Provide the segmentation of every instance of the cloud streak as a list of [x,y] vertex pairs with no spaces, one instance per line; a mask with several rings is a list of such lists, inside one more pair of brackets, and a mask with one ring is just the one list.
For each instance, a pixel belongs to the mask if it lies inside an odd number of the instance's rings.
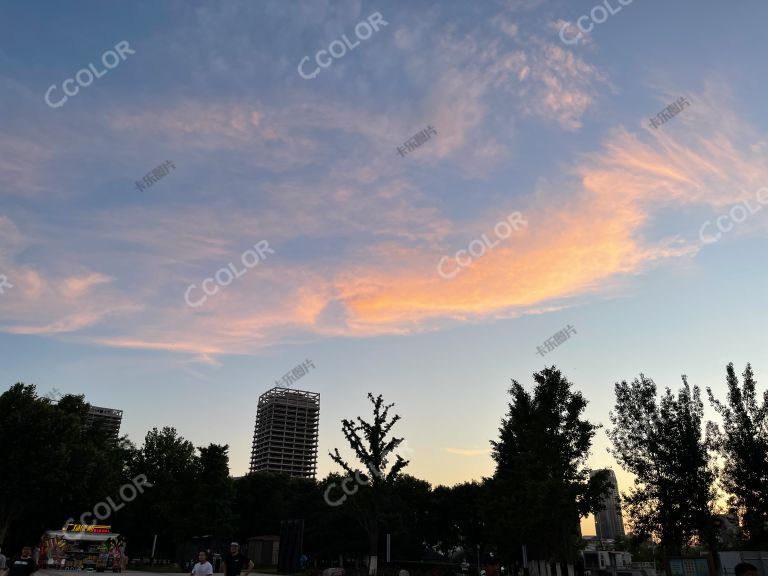
[[[97,232],[109,242],[122,237],[148,241],[142,252],[145,267],[172,273],[153,298],[141,304],[115,286],[115,277],[92,269],[53,277],[5,258],[5,270],[20,288],[0,303],[6,332],[21,334],[56,334],[83,331],[107,320],[118,336],[91,336],[93,342],[110,347],[147,349],[197,355],[206,362],[223,353],[248,354],[278,343],[328,336],[353,337],[411,333],[437,329],[454,323],[516,316],[567,303],[575,297],[611,291],[624,279],[652,267],[695,254],[701,247],[673,233],[649,239],[655,213],[694,206],[716,209],[747,196],[767,181],[764,141],[750,133],[749,128],[702,95],[683,121],[690,124],[685,135],[614,128],[599,152],[585,154],[558,178],[522,195],[520,204],[493,207],[471,220],[454,221],[443,215],[432,199],[409,184],[378,175],[366,190],[330,184],[317,189],[318,199],[293,208],[294,229],[288,231],[281,220],[284,206],[279,202],[254,220],[250,214],[217,218],[217,207],[190,208],[172,220],[161,213],[143,215],[148,221],[146,232],[132,224],[130,234],[114,219]],[[254,225],[277,236],[270,244],[295,242],[298,237],[330,238],[341,233],[340,244],[332,240],[313,263],[303,258],[277,258],[252,271],[199,310],[190,311],[181,300],[184,278],[199,279],[191,267],[210,275],[239,252],[238,243]],[[529,224],[525,230],[478,259],[449,282],[435,273],[436,261],[486,231],[514,208],[523,212]],[[17,254],[27,243],[6,217],[4,229]],[[715,108],[731,122],[715,124],[707,119]],[[209,231],[203,235],[189,233],[205,220]],[[306,184],[295,182],[297,198],[306,195]],[[162,229],[162,246],[149,230]]]
[[[0,299],[0,329],[8,333],[70,337],[108,347],[179,353],[214,365],[223,354],[255,354],[271,346],[330,337],[366,337],[437,330],[462,322],[486,322],[565,307],[582,297],[610,294],[646,270],[691,258],[701,249],[695,233],[685,236],[689,211],[710,212],[749,197],[768,183],[768,144],[737,114],[729,96],[711,87],[691,98],[693,105],[659,131],[615,123],[586,153],[564,149],[554,166],[532,168],[537,179],[518,178],[526,167],[517,155],[525,144],[524,125],[552,134],[558,146],[589,126],[590,111],[615,91],[607,75],[584,57],[562,46],[548,28],[541,36],[514,19],[541,2],[498,2],[492,18],[461,27],[436,8],[413,20],[393,13],[391,34],[383,34],[367,53],[340,61],[322,82],[248,98],[235,91],[199,98],[180,92],[161,101],[104,103],[84,121],[76,107],[50,124],[40,123],[34,135],[0,140],[7,161],[0,160],[0,184],[22,199],[77,198],[79,209],[60,219],[33,216],[26,206],[13,205],[0,215],[0,270],[15,286]],[[212,275],[256,242],[265,238],[278,253],[195,310],[182,299],[186,287]],[[514,210],[522,212],[529,225],[448,281],[436,272],[439,259],[467,246]],[[147,158],[167,159],[172,154],[178,169],[147,195],[125,196]],[[376,92],[394,89],[376,80],[376,62],[388,67],[396,56],[406,61],[401,77],[408,99],[381,99]],[[404,160],[397,157],[394,147],[429,122],[439,134]],[[239,10],[195,11],[194,25],[220,27],[241,16]],[[110,165],[103,175],[70,161],[82,156],[97,164],[108,141]],[[350,15],[339,13],[332,22],[343,30]],[[54,183],[54,164],[65,172],[62,186]],[[276,18],[287,17],[278,4],[268,5]],[[72,126],[85,126],[69,145]],[[661,102],[673,100],[672,91],[658,95]],[[366,69],[346,85],[358,65]],[[748,234],[758,219],[738,229]],[[352,95],[333,92],[342,84]],[[333,39],[336,29],[321,32]]]

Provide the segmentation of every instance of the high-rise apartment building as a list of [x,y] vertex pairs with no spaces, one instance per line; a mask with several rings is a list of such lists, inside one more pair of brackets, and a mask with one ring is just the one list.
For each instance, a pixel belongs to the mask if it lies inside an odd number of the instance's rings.
[[99,407],[91,405],[85,419],[84,424],[84,429],[92,429],[95,423],[105,434],[113,436],[116,440],[118,438],[123,414],[122,410],[118,410],[109,408]]
[[[604,509],[595,515],[595,526],[597,538],[601,540],[610,539],[614,540],[619,536],[624,536],[625,534],[620,504],[620,498],[616,476],[613,470],[607,469],[609,476],[610,489],[604,498],[603,503]],[[593,470],[593,475],[597,472]]]
[[279,387],[274,387],[259,397],[252,449],[250,472],[263,471],[283,472],[295,477],[315,478],[316,474],[319,424],[319,412],[320,394],[316,393]]

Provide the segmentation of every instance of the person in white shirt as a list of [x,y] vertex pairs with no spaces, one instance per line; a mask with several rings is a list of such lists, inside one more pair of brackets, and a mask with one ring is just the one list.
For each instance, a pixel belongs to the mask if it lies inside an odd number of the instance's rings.
[[213,568],[211,564],[207,560],[207,555],[205,551],[200,551],[198,555],[198,561],[193,567],[191,572],[191,576],[213,576]]

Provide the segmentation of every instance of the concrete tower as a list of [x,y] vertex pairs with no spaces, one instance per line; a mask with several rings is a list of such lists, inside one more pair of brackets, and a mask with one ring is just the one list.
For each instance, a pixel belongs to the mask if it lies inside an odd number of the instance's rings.
[[279,387],[274,387],[259,397],[252,449],[250,472],[263,471],[283,472],[295,477],[316,478],[319,420],[319,410],[320,394],[316,393]]

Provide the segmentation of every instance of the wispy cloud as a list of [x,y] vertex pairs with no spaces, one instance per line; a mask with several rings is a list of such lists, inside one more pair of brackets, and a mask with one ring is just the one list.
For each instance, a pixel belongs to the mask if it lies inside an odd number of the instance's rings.
[[[188,89],[116,103],[106,97],[92,110],[74,106],[27,134],[0,138],[0,185],[19,197],[77,200],[63,219],[35,215],[25,206],[13,205],[0,216],[0,269],[16,286],[0,299],[0,328],[6,332],[76,338],[108,347],[173,352],[214,365],[223,354],[253,354],[273,345],[325,338],[421,333],[461,322],[484,322],[563,308],[585,296],[610,294],[652,267],[689,259],[701,249],[694,234],[685,236],[688,210],[710,211],[748,197],[768,182],[767,145],[724,93],[710,87],[690,97],[694,105],[659,132],[646,130],[644,117],[590,137],[591,150],[575,153],[559,141],[563,155],[528,172],[517,154],[535,131],[548,133],[536,145],[545,147],[590,127],[591,111],[614,94],[609,75],[589,60],[590,50],[570,50],[560,43],[547,17],[530,27],[525,20],[540,0],[491,2],[487,18],[457,20],[444,4],[425,10],[412,6],[386,15],[392,26],[363,49],[337,61],[320,82],[304,83],[294,72],[299,58],[325,46],[360,18],[362,3],[350,0],[340,11],[327,1],[301,7],[305,15],[323,15],[324,26],[295,25],[305,44],[280,44],[277,57],[256,65],[241,55],[257,51],[247,17],[261,10],[271,21],[288,22],[294,15],[279,2],[196,8],[175,33],[170,48],[151,46],[163,63],[188,64],[191,84],[199,77],[223,82],[212,95]],[[189,284],[198,285],[262,238],[278,253],[195,310],[182,297]],[[490,230],[512,211],[522,211],[529,225],[448,281],[436,273],[436,264]],[[166,158],[177,162],[177,170],[150,194],[131,195],[132,180]],[[406,159],[397,158],[394,147],[429,122],[439,134]],[[272,89],[241,91],[243,83],[265,80],[255,71],[265,65]],[[198,43],[189,53],[179,50],[193,37]],[[675,91],[658,90],[662,103]],[[738,229],[748,234],[758,219]]]
[[[530,313],[561,306],[578,296],[616,290],[622,281],[651,267],[695,254],[701,246],[682,237],[679,229],[655,237],[650,232],[656,213],[692,206],[718,208],[748,196],[768,181],[765,142],[707,92],[678,121],[687,124],[685,132],[614,128],[598,151],[581,156],[570,168],[523,194],[518,203],[492,206],[473,219],[453,220],[442,213],[436,200],[405,179],[378,174],[364,189],[331,182],[310,184],[296,176],[260,214],[232,214],[225,205],[142,212],[141,216],[104,218],[97,229],[80,231],[103,239],[105,266],[118,245],[134,245],[139,251],[121,255],[141,277],[152,278],[152,285],[138,285],[134,294],[126,294],[113,275],[72,262],[65,274],[39,270],[17,260],[22,248],[31,244],[6,217],[3,234],[15,248],[5,256],[4,269],[19,287],[0,301],[4,331],[27,334],[56,334],[83,331],[108,321],[110,336],[92,334],[92,341],[108,346],[168,351],[195,355],[210,364],[218,354],[247,354],[278,343],[328,336],[365,336],[433,330],[457,321],[479,321]],[[195,312],[184,305],[181,295],[188,284],[202,281],[260,238],[269,238],[272,245],[286,246],[302,237],[327,243],[311,261],[303,257],[276,258],[255,269]],[[515,209],[521,210],[529,223],[525,231],[493,249],[449,282],[435,273],[440,256],[451,255]],[[62,252],[56,266],[64,266],[68,256]],[[293,226],[285,227],[287,210]],[[90,260],[101,259],[97,249]]]

